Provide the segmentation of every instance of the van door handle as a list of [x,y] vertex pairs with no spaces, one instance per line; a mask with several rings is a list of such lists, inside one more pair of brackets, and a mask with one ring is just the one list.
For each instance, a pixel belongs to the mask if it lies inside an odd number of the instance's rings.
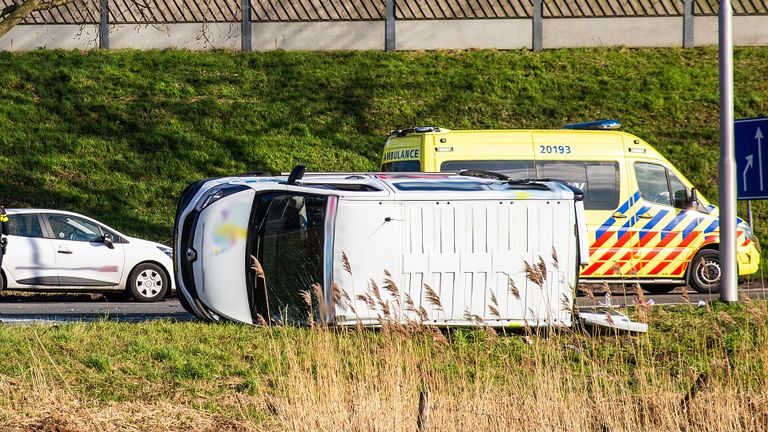
[[627,218],[627,216],[623,213],[616,211],[612,216],[613,218],[618,219]]
[[72,254],[73,252],[71,250],[59,249],[57,252],[61,254]]
[[642,219],[651,219],[656,215],[654,215],[650,213],[645,213],[638,216],[638,217]]

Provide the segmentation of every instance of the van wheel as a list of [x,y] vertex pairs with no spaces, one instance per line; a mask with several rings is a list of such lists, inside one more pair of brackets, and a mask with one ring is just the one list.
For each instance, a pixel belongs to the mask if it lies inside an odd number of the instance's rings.
[[719,293],[721,288],[722,271],[719,258],[719,251],[713,250],[702,250],[694,257],[691,267],[689,281],[692,288],[698,292],[703,294],[714,293]]
[[641,286],[644,290],[650,294],[655,295],[666,294],[672,291],[680,285],[674,284],[646,284]]
[[163,269],[156,264],[148,263],[144,263],[135,267],[128,278],[128,290],[133,298],[137,301],[142,302],[150,302],[157,301],[163,298],[168,290],[168,277]]

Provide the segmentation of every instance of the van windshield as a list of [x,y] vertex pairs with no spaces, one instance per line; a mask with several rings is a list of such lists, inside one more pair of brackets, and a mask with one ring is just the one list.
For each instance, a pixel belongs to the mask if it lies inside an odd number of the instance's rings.
[[[253,317],[259,315],[266,319],[268,313],[274,319],[289,323],[301,323],[307,321],[309,307],[301,296],[302,291],[311,291],[310,285],[323,282],[323,252],[325,236],[324,231],[327,197],[322,195],[313,195],[290,193],[266,193],[255,200],[248,248],[250,255],[257,257],[263,269],[264,277],[254,281],[252,277],[248,282],[249,303]],[[250,268],[250,257],[246,257],[248,265]]]

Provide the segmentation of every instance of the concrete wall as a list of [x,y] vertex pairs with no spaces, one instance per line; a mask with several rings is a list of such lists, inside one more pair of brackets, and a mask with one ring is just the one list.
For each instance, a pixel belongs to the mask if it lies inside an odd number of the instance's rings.
[[[543,20],[543,48],[611,46],[648,47],[681,47],[683,38],[683,17],[623,17],[619,18],[548,18]],[[480,20],[401,20],[396,23],[397,50],[422,50],[478,48],[515,49],[532,47],[532,21],[528,19],[484,19]],[[252,22],[252,48],[258,51],[277,50],[384,50],[384,21],[326,21],[322,22]],[[131,25],[109,25],[110,48],[162,49],[167,48],[181,48],[197,50],[217,48],[239,50],[241,45],[240,36],[240,23],[191,23],[187,24]],[[50,25],[20,25],[0,39],[0,50],[22,51],[39,48],[90,49],[98,47],[98,25]],[[733,25],[735,46],[768,45],[768,16],[735,16]],[[694,45],[717,45],[717,17],[694,17]]]
[[184,48],[193,50],[216,49],[240,49],[240,23],[181,23],[177,24],[166,24],[150,25],[146,24],[132,25],[109,25],[109,38],[110,48],[115,49],[127,48],[144,49]]
[[92,24],[86,25],[54,24],[52,25],[18,25],[0,39],[0,50],[15,51],[26,51],[40,48],[51,49],[90,49],[98,47],[98,26]]
[[327,22],[288,22],[284,23],[272,22],[266,23],[256,22],[252,23],[252,46],[254,50],[260,51],[281,49],[290,50],[384,50],[384,21],[377,21],[337,22],[329,21]]
[[683,30],[683,17],[623,17],[621,18],[567,18],[547,19],[543,20],[543,48],[552,48],[615,46],[619,45],[630,47],[675,47],[682,46]]
[[[733,43],[737,46],[761,46],[768,45],[768,16],[735,16],[733,19]],[[704,16],[702,17],[694,17],[694,37],[695,45],[699,46],[708,45],[718,45],[718,18],[715,16]]]
[[482,20],[434,20],[400,21],[396,22],[396,41],[398,50],[423,50],[481,48],[510,49],[532,48],[532,22],[528,19],[484,19]]

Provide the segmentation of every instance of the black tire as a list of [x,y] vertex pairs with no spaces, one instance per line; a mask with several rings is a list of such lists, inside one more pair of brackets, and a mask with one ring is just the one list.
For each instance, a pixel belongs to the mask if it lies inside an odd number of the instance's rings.
[[6,282],[5,277],[2,271],[0,271],[0,293],[1,293],[5,290],[6,286]]
[[644,284],[642,286],[643,290],[650,294],[655,295],[666,294],[672,291],[680,285],[674,284]]
[[158,265],[151,263],[143,263],[136,266],[130,274],[127,283],[127,290],[134,299],[139,302],[153,302],[163,299],[169,288],[169,278],[164,270]]
[[697,253],[692,261],[689,276],[689,283],[692,288],[698,292],[703,294],[714,293],[719,293],[721,288],[722,271],[719,258],[719,251],[708,249]]

